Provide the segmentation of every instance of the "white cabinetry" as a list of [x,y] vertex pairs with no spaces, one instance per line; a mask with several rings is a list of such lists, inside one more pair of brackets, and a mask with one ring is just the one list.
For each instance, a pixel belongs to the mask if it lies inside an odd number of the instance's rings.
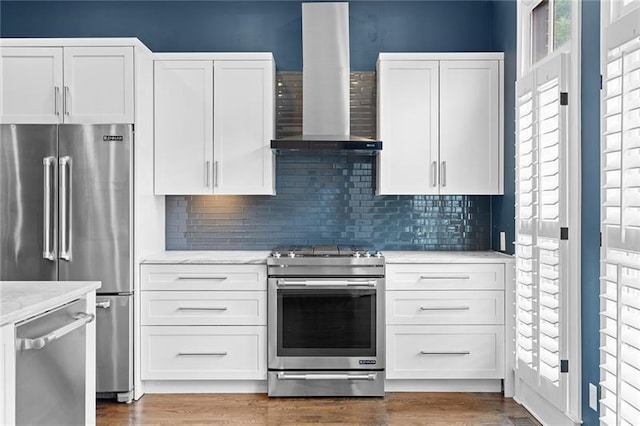
[[271,54],[247,54],[234,59],[233,55],[220,56],[203,54],[195,57],[182,54],[162,54],[155,62],[155,193],[160,194],[220,194],[271,195],[275,194],[274,179],[274,156],[270,148],[270,141],[274,136],[274,85],[275,79],[274,64]]
[[143,265],[141,269],[142,299],[141,329],[142,347],[142,381],[266,380],[266,265],[166,265]]
[[503,122],[502,53],[421,54],[381,53],[378,60],[378,138],[383,141],[384,147],[378,158],[378,194],[426,194],[430,195],[465,194],[503,194]]
[[0,326],[0,424],[11,424],[15,423],[15,344],[15,325],[12,323]]
[[386,318],[387,354],[386,377],[394,390],[401,390],[393,386],[393,380],[462,379],[466,380],[487,379],[501,380],[505,378],[505,264],[470,264],[459,263],[455,264],[387,264]]
[[2,60],[0,76],[2,96],[0,107],[0,122],[5,123],[134,123],[134,78],[133,47],[125,46],[76,46],[74,47],[3,47],[0,53]]

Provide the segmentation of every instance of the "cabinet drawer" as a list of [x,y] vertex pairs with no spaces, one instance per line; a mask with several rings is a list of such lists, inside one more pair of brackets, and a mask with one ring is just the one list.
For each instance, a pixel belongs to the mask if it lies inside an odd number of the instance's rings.
[[504,331],[502,326],[387,326],[387,361],[386,378],[391,379],[493,379],[504,378]]
[[388,324],[426,324],[504,324],[504,291],[387,291],[386,296],[386,315]]
[[266,380],[266,326],[143,326],[141,331],[142,343],[142,368],[141,375],[144,380]]
[[387,278],[386,289],[391,290],[462,290],[489,289],[504,290],[504,264],[393,264],[387,266]]
[[154,291],[142,291],[142,325],[266,325],[266,291],[260,291]]
[[147,290],[234,290],[266,290],[266,265],[196,265],[174,264],[165,264],[161,265],[141,265],[141,290]]

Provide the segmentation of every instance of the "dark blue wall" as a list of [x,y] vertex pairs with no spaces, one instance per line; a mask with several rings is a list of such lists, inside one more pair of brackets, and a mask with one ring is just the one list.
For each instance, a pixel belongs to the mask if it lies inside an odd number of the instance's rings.
[[491,248],[499,251],[499,236],[501,231],[506,232],[506,253],[514,254],[515,226],[515,121],[515,89],[517,54],[516,49],[517,45],[516,32],[516,1],[497,1],[492,3],[492,48],[496,51],[501,51],[505,52],[504,70],[504,196],[491,196],[492,222],[492,237]]
[[582,228],[581,253],[582,258],[581,267],[582,285],[581,289],[582,343],[582,403],[584,425],[599,425],[598,413],[588,406],[589,390],[589,382],[598,385],[599,381],[599,248],[600,216],[600,1],[587,0],[582,2],[582,80],[581,84],[582,106],[581,115],[582,129],[582,207],[581,224]]
[[[302,67],[301,40],[301,1],[30,1],[2,1],[0,3],[0,36],[5,37],[137,37],[154,52],[185,51],[273,51],[278,70],[300,71]],[[351,69],[356,70],[374,70],[378,53],[382,51],[486,51],[491,49],[491,1],[374,1],[350,2]]]

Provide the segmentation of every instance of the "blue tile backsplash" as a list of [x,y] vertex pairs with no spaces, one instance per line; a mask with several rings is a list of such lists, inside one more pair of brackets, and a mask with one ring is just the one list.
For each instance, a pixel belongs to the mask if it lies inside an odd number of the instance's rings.
[[[271,249],[277,246],[319,244],[357,245],[380,250],[490,250],[491,208],[489,196],[375,196],[375,157],[355,154],[303,153],[281,153],[276,158],[276,196],[166,196],[166,250],[232,250]],[[301,72],[278,72],[277,79],[276,131],[279,137],[301,133]],[[351,72],[351,93],[352,134],[375,137],[375,72]]]

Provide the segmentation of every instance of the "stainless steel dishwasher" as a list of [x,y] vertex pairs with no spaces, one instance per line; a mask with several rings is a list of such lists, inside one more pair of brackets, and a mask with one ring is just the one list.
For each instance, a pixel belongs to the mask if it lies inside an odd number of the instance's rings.
[[86,300],[82,299],[68,303],[56,309],[28,319],[16,325],[16,424],[50,424],[81,425],[85,423],[86,325],[95,319],[95,315],[86,313]]

